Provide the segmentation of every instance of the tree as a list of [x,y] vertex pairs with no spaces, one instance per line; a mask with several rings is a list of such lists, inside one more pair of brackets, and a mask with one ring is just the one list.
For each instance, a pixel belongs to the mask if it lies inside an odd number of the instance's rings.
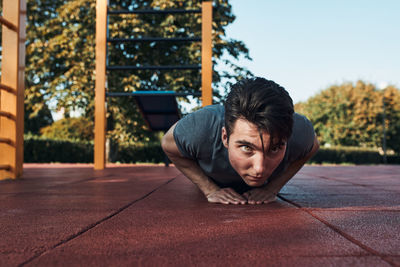
[[51,125],[53,122],[53,120],[51,112],[47,105],[46,105],[43,100],[36,100],[38,104],[39,103],[44,103],[44,105],[39,109],[37,109],[35,113],[32,108],[25,104],[24,121],[24,133],[28,133],[36,135],[40,134],[40,129],[47,126]]
[[[378,91],[373,84],[358,81],[354,84],[350,83],[345,83],[341,85],[334,85],[322,91],[318,94],[305,102],[296,104],[295,108],[297,112],[305,114],[312,122],[322,144],[327,143],[333,145],[373,147],[382,147],[382,134],[383,130],[382,123],[382,102],[383,92]],[[384,91],[385,95],[386,111],[386,126],[388,133],[387,139],[389,148],[399,151],[399,134],[400,127],[399,123],[400,115],[400,91],[392,86],[390,86]]]
[[25,133],[39,134],[39,129],[53,123],[53,119],[48,104],[50,99],[45,92],[45,89],[51,76],[51,73],[47,73],[47,78],[45,78],[45,73],[37,69],[37,63],[43,59],[46,48],[44,44],[48,35],[42,34],[42,32],[38,32],[38,29],[44,26],[48,20],[56,15],[56,9],[63,3],[59,1],[45,0],[29,0],[27,3],[27,26],[26,33],[27,37],[26,46],[26,70],[25,74],[26,78],[25,103],[25,116],[24,129]]
[[[41,94],[45,101],[56,101],[58,110],[63,108],[67,113],[78,108],[88,118],[93,119],[95,44],[95,0],[48,1],[36,0],[28,0],[29,14],[28,20],[27,75],[28,82],[26,98],[27,102],[36,95]],[[121,15],[109,17],[109,32],[111,38],[156,37],[186,37],[201,36],[201,14],[176,14],[174,15]],[[138,64],[161,65],[200,64],[200,43],[178,43],[146,42],[144,43],[125,43],[109,44],[108,55],[109,65],[133,65]],[[213,22],[213,64],[225,64],[235,72],[213,71],[213,88],[223,87],[223,82],[251,75],[250,72],[223,56],[227,54],[234,59],[244,57],[249,59],[248,50],[241,41],[229,39],[225,36],[225,28],[235,20],[228,0],[215,0]],[[189,70],[185,71],[159,71],[109,72],[108,77],[109,91],[163,90],[186,91],[199,91],[201,82],[199,71]],[[147,141],[157,139],[157,135],[148,131],[131,98],[108,98],[108,120],[114,122],[108,134],[114,139],[122,142],[135,141]],[[141,0],[131,1],[113,0],[110,5],[109,9],[197,9],[201,7],[201,1]],[[215,91],[215,100],[218,101],[222,97]],[[37,109],[38,105],[32,105],[33,110]]]
[[[382,97],[385,97],[380,102],[384,101],[385,105],[384,111],[385,113],[385,125],[387,132],[386,140],[387,142],[387,146],[400,154],[400,90],[392,86],[388,86],[382,93]],[[383,104],[382,106],[382,112],[383,110]]]
[[62,140],[69,139],[78,140],[89,141],[93,140],[93,130],[94,126],[93,121],[87,120],[89,119],[82,117],[77,118],[64,118],[59,120],[55,122],[51,125],[41,128],[40,131],[42,136],[51,139],[57,139]]

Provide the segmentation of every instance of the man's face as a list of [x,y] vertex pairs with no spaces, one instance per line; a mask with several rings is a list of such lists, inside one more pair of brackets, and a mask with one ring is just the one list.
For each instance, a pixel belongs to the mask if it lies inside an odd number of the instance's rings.
[[[222,130],[222,140],[224,145],[228,150],[229,160],[232,166],[236,171],[248,185],[253,187],[262,186],[275,169],[276,169],[284,157],[286,148],[286,141],[282,143],[278,144],[278,140],[270,140],[270,135],[266,132],[262,132],[263,141],[262,142],[259,131],[255,125],[243,119],[238,119],[235,123],[231,134],[228,141],[227,133],[225,127]],[[262,143],[264,144],[264,151]]]

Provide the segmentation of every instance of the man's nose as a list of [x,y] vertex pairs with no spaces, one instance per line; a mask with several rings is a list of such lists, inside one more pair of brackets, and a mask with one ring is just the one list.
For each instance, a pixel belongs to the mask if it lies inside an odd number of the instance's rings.
[[254,159],[253,166],[254,171],[256,176],[262,176],[265,170],[266,166],[265,166],[266,164],[264,155],[261,153],[257,155],[256,155]]

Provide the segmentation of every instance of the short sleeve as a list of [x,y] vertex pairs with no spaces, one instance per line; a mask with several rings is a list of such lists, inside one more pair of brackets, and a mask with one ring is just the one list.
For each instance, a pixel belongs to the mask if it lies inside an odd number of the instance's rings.
[[315,136],[315,132],[312,124],[305,116],[295,113],[294,116],[294,122],[292,134],[288,144],[289,148],[289,163],[303,158],[312,150],[314,142]]
[[217,130],[221,123],[221,118],[218,108],[211,106],[199,110],[186,116],[179,121],[176,126],[173,133],[176,144],[182,155],[185,157],[196,160],[209,156],[212,154],[213,142],[221,136],[215,136],[219,131]]

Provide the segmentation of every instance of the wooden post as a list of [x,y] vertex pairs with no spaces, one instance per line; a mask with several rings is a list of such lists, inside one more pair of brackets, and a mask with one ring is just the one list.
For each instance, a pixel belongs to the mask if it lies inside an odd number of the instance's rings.
[[96,61],[95,74],[96,78],[95,83],[95,129],[94,152],[94,169],[100,170],[105,168],[105,146],[106,124],[106,110],[105,106],[106,104],[105,97],[106,75],[106,45],[107,11],[107,0],[97,0],[96,3]]
[[201,52],[202,58],[202,103],[203,106],[212,105],[212,1],[207,2],[203,1],[202,4],[202,54]]
[[27,4],[27,0],[19,0],[20,4],[19,25],[18,29],[19,31],[19,38],[18,42],[19,48],[18,57],[19,61],[18,68],[18,85],[17,108],[17,138],[16,142],[17,150],[17,156],[16,173],[17,177],[21,177],[23,172],[24,150],[24,103],[25,81],[25,54],[26,32],[26,20],[27,10],[26,8]]
[[0,179],[16,178],[22,175],[23,169],[23,149],[24,115],[24,79],[25,57],[25,41],[26,37],[25,33],[26,17],[26,0],[3,0],[3,15],[0,22],[3,24],[2,29],[2,61],[0,91]]

